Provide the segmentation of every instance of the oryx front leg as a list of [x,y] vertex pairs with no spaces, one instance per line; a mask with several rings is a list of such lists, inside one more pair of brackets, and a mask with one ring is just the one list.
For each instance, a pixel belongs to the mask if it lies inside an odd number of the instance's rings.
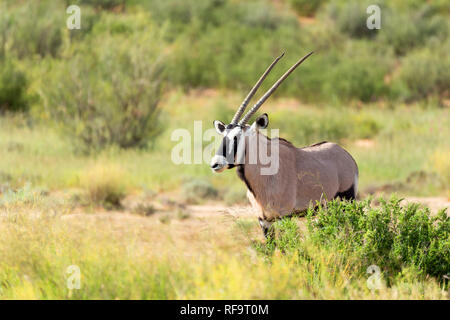
[[261,218],[259,218],[258,217],[260,226],[266,239],[272,238],[273,240],[274,236],[274,231],[272,227],[272,222],[270,222]]

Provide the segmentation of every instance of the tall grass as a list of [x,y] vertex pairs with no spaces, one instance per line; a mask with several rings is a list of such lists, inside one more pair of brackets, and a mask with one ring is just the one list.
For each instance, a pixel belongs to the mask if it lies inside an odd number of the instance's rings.
[[[419,276],[404,265],[400,274],[378,289],[372,291],[367,285],[368,274],[362,273],[373,260],[364,260],[352,253],[344,255],[327,241],[337,239],[345,240],[348,249],[358,249],[357,231],[352,229],[342,238],[340,233],[328,235],[329,228],[339,228],[340,224],[335,223],[320,216],[318,223],[325,224],[315,232],[321,232],[326,244],[318,244],[306,230],[299,234],[295,225],[286,220],[280,227],[283,234],[277,244],[284,253],[277,249],[271,254],[271,263],[253,249],[252,238],[261,231],[255,221],[240,220],[240,224],[246,224],[250,233],[240,231],[235,222],[212,216],[206,223],[201,219],[191,218],[170,224],[162,224],[157,218],[106,216],[43,214],[39,216],[29,214],[29,208],[22,205],[12,205],[9,212],[2,209],[2,221],[0,225],[0,250],[2,257],[0,264],[0,297],[4,299],[444,299],[448,298],[440,280]],[[80,289],[69,289],[70,265],[80,269]],[[204,227],[198,230],[198,223]]]
[[88,203],[95,205],[102,205],[109,209],[121,207],[121,201],[127,194],[129,188],[126,174],[123,169],[116,165],[106,165],[98,163],[81,174],[80,175],[80,186],[86,190],[86,196]]

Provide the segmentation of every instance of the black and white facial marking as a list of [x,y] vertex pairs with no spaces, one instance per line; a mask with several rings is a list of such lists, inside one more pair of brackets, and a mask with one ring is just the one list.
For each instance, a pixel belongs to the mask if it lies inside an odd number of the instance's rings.
[[243,137],[244,127],[234,124],[225,125],[224,123],[218,120],[215,120],[214,123],[216,130],[219,134],[223,135],[223,139],[220,145],[211,161],[211,169],[215,172],[221,172],[226,169],[232,169],[236,164],[236,158],[238,150],[238,147],[241,137]]
[[247,125],[243,126],[233,124],[225,125],[222,121],[216,120],[213,122],[217,132],[224,136],[223,140],[211,162],[211,169],[215,172],[221,172],[226,169],[230,169],[240,164],[244,164],[245,152],[245,134],[258,129],[266,128],[268,124],[268,118],[267,114],[264,114],[259,117],[251,127]]

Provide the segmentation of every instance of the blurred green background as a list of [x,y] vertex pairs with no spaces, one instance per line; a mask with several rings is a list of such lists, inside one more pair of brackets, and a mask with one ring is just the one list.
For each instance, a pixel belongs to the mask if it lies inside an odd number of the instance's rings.
[[[175,143],[169,139],[174,128],[193,128],[193,120],[202,120],[204,129],[211,127],[212,120],[229,121],[235,109],[269,63],[282,52],[287,53],[264,83],[261,92],[267,89],[286,69],[307,52],[316,51],[278,90],[260,111],[269,113],[272,128],[280,128],[280,135],[300,146],[324,140],[338,141],[354,155],[360,167],[362,191],[380,190],[421,195],[449,195],[450,150],[449,143],[450,26],[448,1],[393,0],[375,2],[381,9],[381,30],[368,30],[366,9],[373,1],[240,0],[123,0],[23,1],[1,0],[0,12],[0,184],[18,187],[28,182],[51,190],[82,187],[86,176],[102,180],[105,174],[91,174],[96,171],[116,172],[114,183],[135,191],[151,189],[160,192],[180,189],[180,185],[195,178],[219,188],[225,184],[233,189],[226,197],[232,200],[245,189],[232,172],[213,176],[207,165],[173,165],[169,157]],[[66,9],[72,3],[81,7],[81,30],[68,30]]]

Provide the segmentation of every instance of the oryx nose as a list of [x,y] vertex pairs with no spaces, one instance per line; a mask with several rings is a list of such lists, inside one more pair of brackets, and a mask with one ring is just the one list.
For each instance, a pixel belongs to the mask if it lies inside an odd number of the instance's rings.
[[219,167],[219,164],[218,163],[214,163],[214,164],[210,166],[212,167],[210,168],[215,169]]

